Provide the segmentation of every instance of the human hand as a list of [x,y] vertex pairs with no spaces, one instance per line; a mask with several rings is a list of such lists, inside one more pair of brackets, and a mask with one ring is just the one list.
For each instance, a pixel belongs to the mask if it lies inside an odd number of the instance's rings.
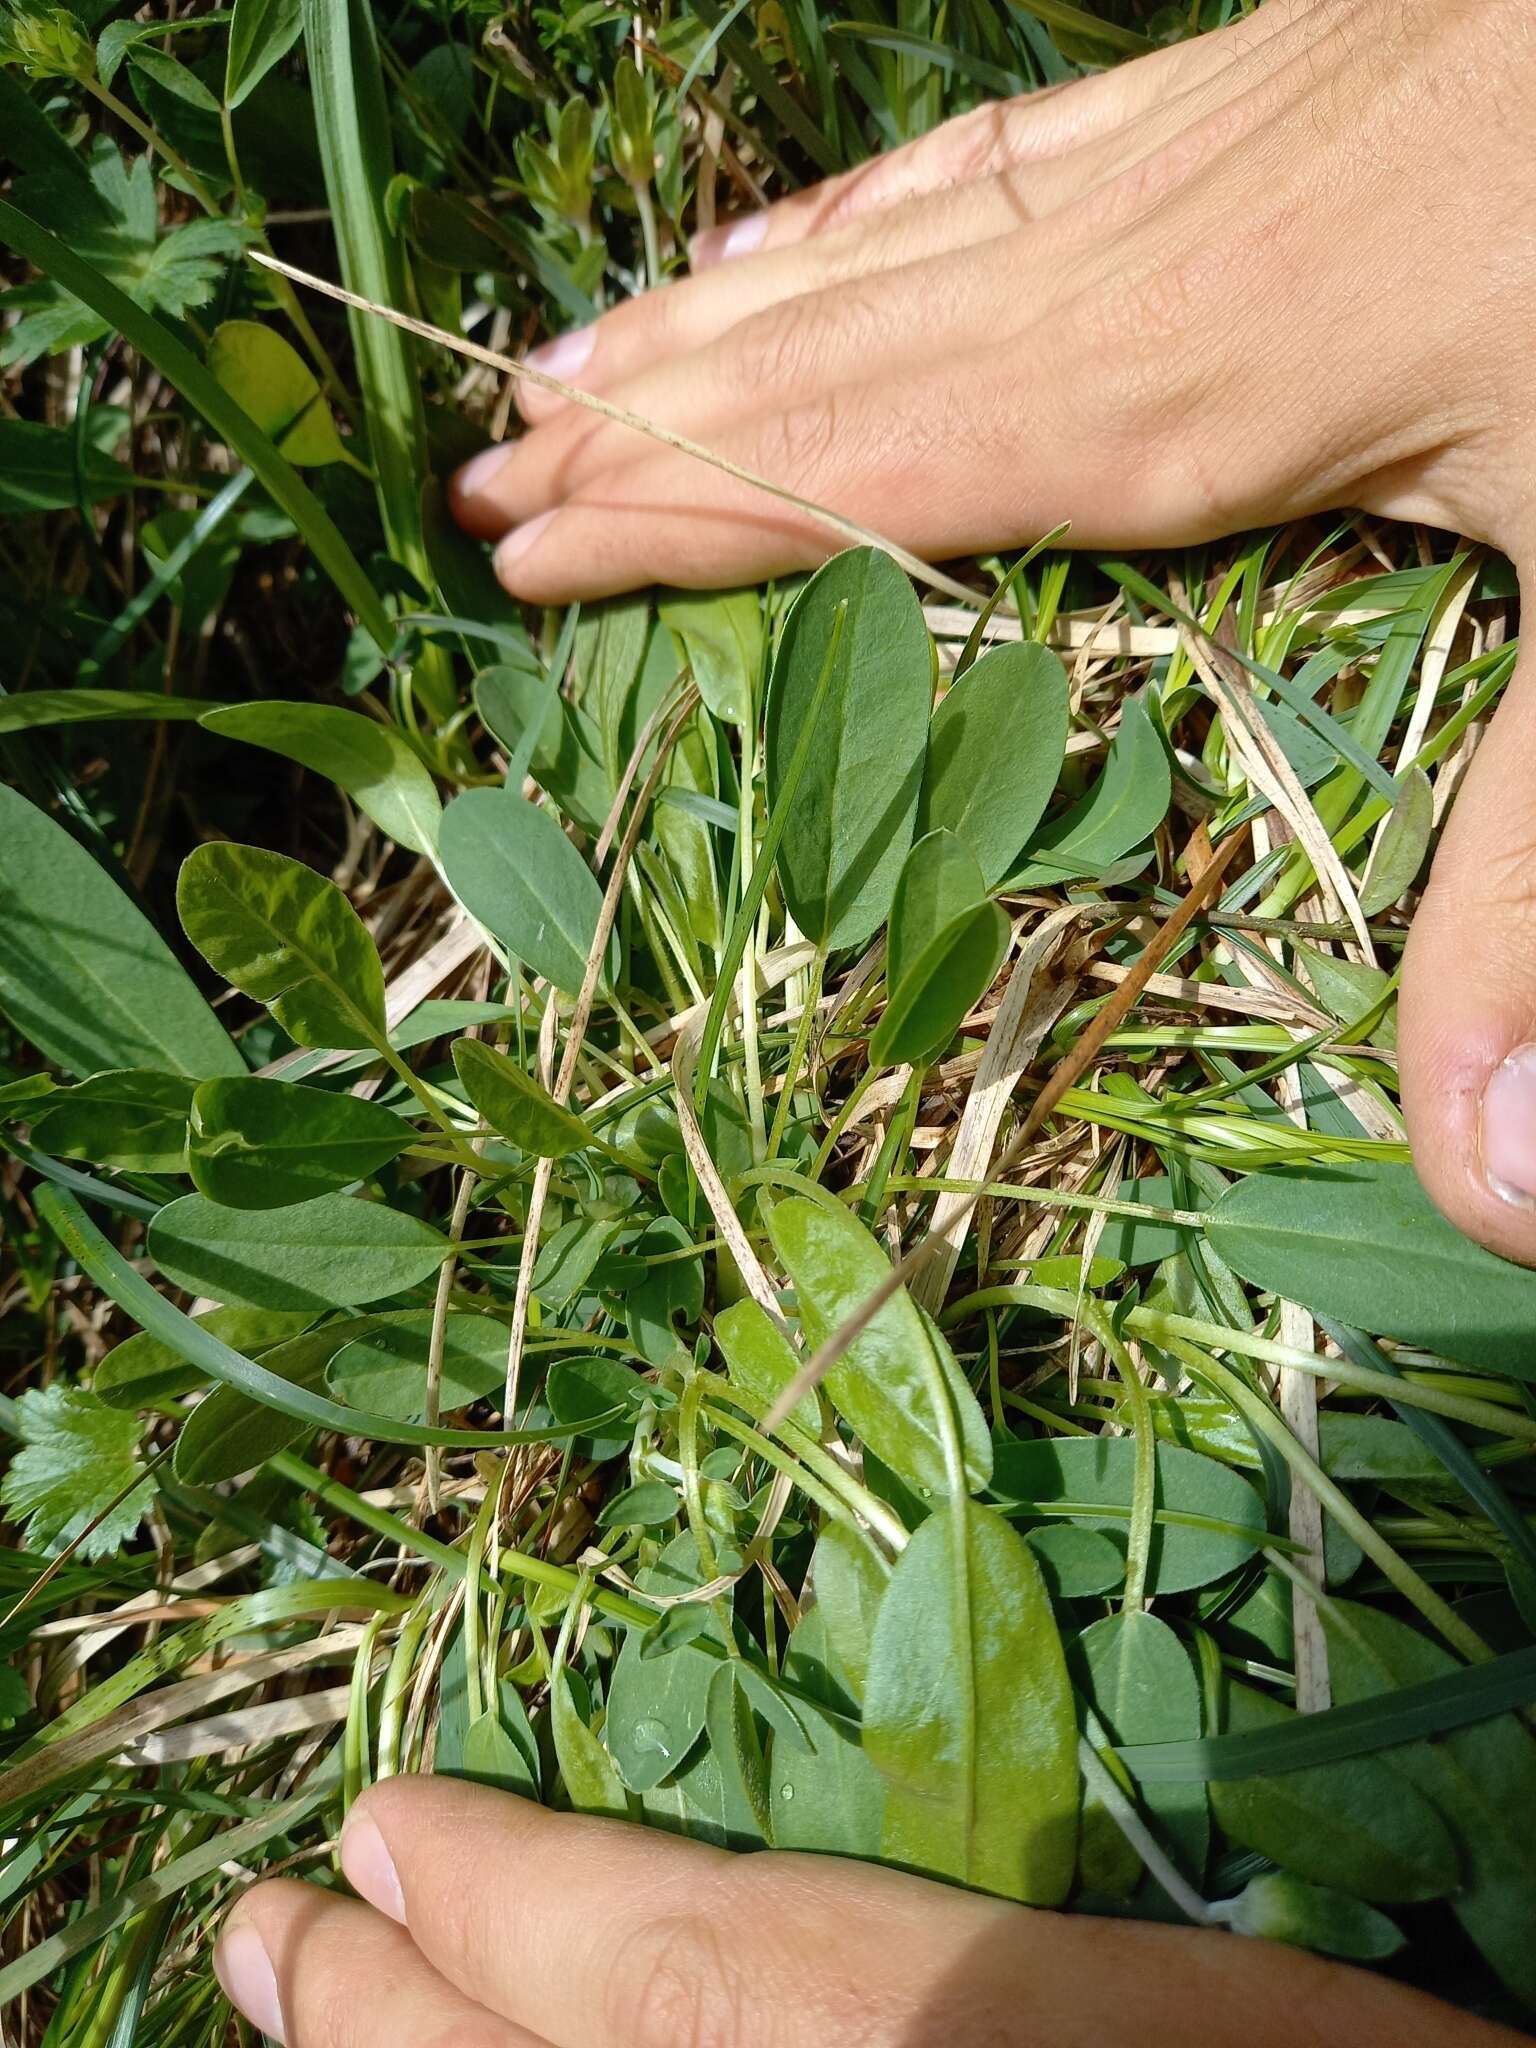
[[1279,2048],[1347,2042],[1395,2048],[1516,2048],[1517,2038],[1389,1982],[1244,1937],[1034,1912],[885,1869],[798,1854],[736,1855],[617,1823],[554,1814],[532,1803],[446,1779],[392,1779],[354,1807],[341,1842],[343,1869],[367,1905],[298,1882],[266,1882],[245,1895],[226,1923],[216,1961],[226,1993],[253,2024],[290,2048],[817,2048],[830,2041],[856,2048],[1115,2048]]
[[[1030,539],[1069,518],[1075,544],[1131,548],[1188,543],[1345,504],[1497,544],[1524,570],[1536,555],[1536,402],[1527,341],[1536,327],[1536,258],[1523,225],[1536,217],[1536,17],[1524,0],[1269,0],[1236,26],[1067,88],[980,110],[885,158],[717,234],[694,252],[696,276],[636,300],[542,352],[542,365],[934,560]],[[1419,1175],[1451,1220],[1504,1256],[1536,1263],[1536,778],[1521,773],[1536,737],[1536,686],[1517,675],[1462,787],[1408,949],[1400,1009],[1402,1091]],[[833,542],[814,519],[526,384],[519,394],[533,431],[461,472],[454,499],[463,522],[493,540],[506,586],[533,602],[598,596],[649,582],[728,586],[823,559]]]

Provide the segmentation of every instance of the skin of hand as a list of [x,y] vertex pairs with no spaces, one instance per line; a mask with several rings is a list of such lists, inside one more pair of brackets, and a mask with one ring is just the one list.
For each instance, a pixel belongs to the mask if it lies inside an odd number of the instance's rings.
[[824,2048],[1110,2048],[1341,2048],[1517,2048],[1521,2037],[1465,2016],[1403,1987],[1267,1943],[1231,1935],[1033,1912],[882,1868],[784,1852],[741,1856],[610,1821],[555,1815],[533,1803],[452,1780],[396,1779],[374,1788],[353,1808],[341,1841],[342,1869],[365,1904],[304,1884],[277,1880],[253,1889],[228,1919],[216,1959],[224,1989],[251,2022],[287,2048]]
[[[537,353],[544,369],[696,441],[933,561],[1027,541],[1069,518],[1074,545],[1133,549],[1187,544],[1344,505],[1450,530],[1536,564],[1536,383],[1528,369],[1536,322],[1536,151],[1536,13],[1525,0],[1268,0],[1238,24],[1076,84],[977,110],[888,156],[695,242],[692,276],[636,299]],[[1464,781],[1413,930],[1400,1000],[1401,1087],[1419,1175],[1451,1221],[1505,1257],[1536,1264],[1536,691],[1526,662]],[[525,383],[518,392],[530,432],[479,456],[455,481],[459,519],[494,542],[501,579],[520,598],[553,604],[646,585],[731,586],[819,562],[838,544],[813,520],[629,429]]]

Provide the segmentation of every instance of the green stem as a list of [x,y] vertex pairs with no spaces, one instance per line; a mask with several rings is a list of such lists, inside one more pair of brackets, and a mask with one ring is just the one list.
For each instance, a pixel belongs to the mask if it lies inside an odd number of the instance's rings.
[[790,1112],[793,1096],[809,1043],[821,994],[827,958],[827,949],[824,943],[818,949],[808,974],[804,1004],[791,1046],[786,1069],[767,1144],[767,1160],[777,1158]]

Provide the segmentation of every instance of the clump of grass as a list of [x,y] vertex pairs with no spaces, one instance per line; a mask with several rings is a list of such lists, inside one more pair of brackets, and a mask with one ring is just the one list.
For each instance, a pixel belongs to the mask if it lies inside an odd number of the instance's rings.
[[[253,34],[261,8],[147,24],[97,4],[77,30],[18,16],[35,74],[0,69],[0,109],[19,171],[0,200],[0,236],[29,267],[6,313],[0,452],[0,1012],[7,1552],[0,1561],[1,1996],[27,2043],[219,2042],[231,2023],[205,1963],[211,1929],[247,1874],[282,1868],[330,1882],[344,1808],[373,1777],[426,1768],[720,1842],[885,1856],[1010,1898],[1227,1924],[1370,1960],[1506,2018],[1536,2003],[1527,1945],[1535,1576],[1526,1352],[1536,1281],[1440,1230],[1433,1285],[1382,1254],[1407,1223],[1433,1231],[1404,1146],[1395,1081],[1395,972],[1437,815],[1514,663],[1502,565],[1358,522],[1249,537],[1163,565],[1035,553],[919,582],[868,538],[789,587],[521,616],[417,486],[506,422],[505,354],[678,267],[691,228],[918,131],[988,92],[1029,89],[1142,46],[1139,9],[964,9],[925,42],[903,8],[845,24],[695,3],[671,15],[547,8],[530,31],[464,6],[373,34],[371,9],[313,9],[300,43]],[[306,301],[243,258],[262,246],[478,348],[478,358]],[[304,82],[322,73],[375,115],[365,166],[343,121],[312,133]],[[1027,1683],[966,1689],[978,1613]],[[963,1612],[935,1595],[939,1550],[981,1589]],[[918,1693],[956,1738],[912,1754]]]

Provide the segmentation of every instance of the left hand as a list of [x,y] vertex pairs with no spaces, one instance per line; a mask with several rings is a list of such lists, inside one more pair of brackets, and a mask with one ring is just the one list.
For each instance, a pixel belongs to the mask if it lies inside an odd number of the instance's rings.
[[1030,1911],[882,1868],[790,1853],[739,1856],[619,1823],[553,1814],[535,1804],[447,1779],[401,1779],[380,1784],[354,1807],[341,1840],[343,1870],[368,1905],[286,1880],[258,1885],[234,1908],[221,1937],[216,1966],[229,1997],[254,2025],[288,2048],[825,2048],[1189,2048],[1300,2048],[1300,2044],[1388,2044],[1393,2048],[1518,2048],[1517,2038],[1391,1983],[1244,1937]]

